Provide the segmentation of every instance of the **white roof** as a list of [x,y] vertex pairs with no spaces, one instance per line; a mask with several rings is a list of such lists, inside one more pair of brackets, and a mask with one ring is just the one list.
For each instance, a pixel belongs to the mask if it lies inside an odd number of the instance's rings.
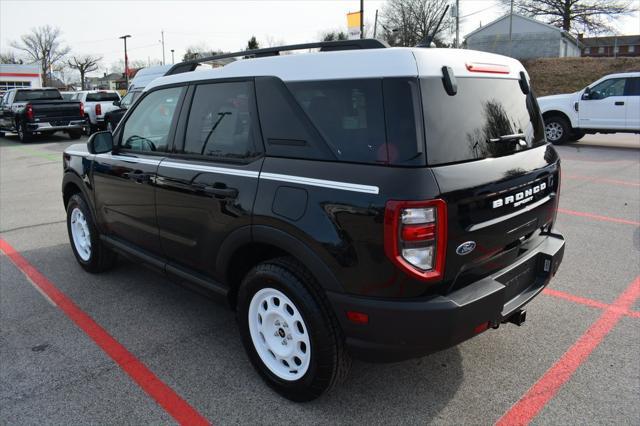
[[[238,60],[223,67],[207,70],[199,70],[158,78],[146,86],[145,91],[158,86],[184,82],[239,77],[268,76],[275,76],[285,81],[298,81],[367,78],[398,77],[413,77],[442,76],[442,66],[450,66],[457,77],[471,76],[476,77],[519,78],[519,72],[525,70],[519,62],[512,58],[485,52],[462,49],[406,48],[381,48],[370,49],[305,53]],[[509,66],[510,74],[484,74],[467,71],[466,63],[498,64]]]

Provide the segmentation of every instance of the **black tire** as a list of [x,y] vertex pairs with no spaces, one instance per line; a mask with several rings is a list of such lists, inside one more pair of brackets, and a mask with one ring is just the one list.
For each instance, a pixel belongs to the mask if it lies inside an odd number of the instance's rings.
[[75,140],[79,139],[82,135],[82,130],[72,130],[68,132],[70,139]]
[[4,137],[5,136],[5,132],[4,131],[0,131],[0,137]]
[[[351,364],[351,359],[345,347],[343,334],[326,297],[314,278],[306,269],[293,258],[283,257],[264,262],[256,266],[246,275],[239,288],[237,307],[237,318],[243,343],[250,361],[268,385],[281,395],[290,400],[298,402],[310,401],[317,398],[344,380],[348,374]],[[310,359],[307,370],[299,379],[291,381],[283,379],[275,374],[265,365],[257,351],[249,327],[249,311],[251,302],[254,296],[262,289],[274,289],[282,293],[291,300],[302,317],[307,330],[310,343],[309,354]]]
[[25,143],[30,142],[33,138],[33,134],[26,129],[26,124],[25,126],[24,122],[20,122],[17,127],[17,131],[19,140],[21,143]]
[[[116,258],[116,254],[105,245],[101,240],[89,207],[81,194],[77,193],[70,197],[67,206],[67,228],[71,247],[76,259],[83,269],[91,273],[98,273],[112,268],[115,264]],[[80,254],[73,237],[72,228],[72,216],[75,209],[80,211],[86,221],[90,236],[90,254],[88,258],[84,259]]]
[[573,130],[569,122],[564,117],[557,115],[556,115],[545,118],[545,134],[548,142],[550,142],[555,145],[560,145],[566,143],[570,138]]
[[570,137],[570,140],[573,141],[578,141],[583,138],[586,134],[584,131],[574,129]]

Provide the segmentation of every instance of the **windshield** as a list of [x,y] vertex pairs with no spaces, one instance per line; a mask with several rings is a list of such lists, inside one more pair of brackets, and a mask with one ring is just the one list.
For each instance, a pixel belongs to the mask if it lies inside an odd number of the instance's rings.
[[52,89],[47,90],[21,90],[17,91],[14,101],[17,102],[21,101],[42,100],[62,100],[62,96],[60,94],[58,90]]
[[429,164],[434,165],[466,161],[507,155],[544,144],[544,128],[537,102],[532,94],[525,95],[520,88],[519,81],[514,79],[486,78],[457,78],[458,91],[456,95],[450,96],[445,92],[441,77],[421,79],[421,84],[427,145],[427,155]]
[[98,102],[109,101],[113,102],[114,101],[119,100],[119,95],[118,97],[117,93],[111,92],[100,92],[96,93],[88,93],[86,97],[86,101],[89,102]]

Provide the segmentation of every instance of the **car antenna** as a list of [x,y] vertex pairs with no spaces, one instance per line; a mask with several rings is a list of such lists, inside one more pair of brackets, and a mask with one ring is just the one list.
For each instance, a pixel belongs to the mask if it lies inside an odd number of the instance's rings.
[[427,48],[431,47],[431,43],[432,43],[441,25],[443,19],[447,12],[449,8],[449,5],[447,5],[440,18],[432,34],[431,35],[427,35],[421,42],[416,45],[416,47],[422,47]]

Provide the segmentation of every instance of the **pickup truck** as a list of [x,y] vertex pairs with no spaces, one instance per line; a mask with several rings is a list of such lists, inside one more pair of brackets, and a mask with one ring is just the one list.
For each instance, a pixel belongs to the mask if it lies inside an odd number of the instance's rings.
[[89,91],[81,91],[77,92],[72,99],[84,103],[84,110],[90,134],[98,130],[102,130],[106,129],[106,125],[105,114],[119,108],[113,103],[120,101],[120,96],[116,91],[94,90]]
[[554,144],[561,144],[570,141],[577,141],[586,134],[603,133],[640,133],[640,72],[630,72],[609,75],[605,76],[583,89],[574,93],[540,97],[538,101],[545,124],[545,132],[547,140]]
[[12,89],[6,92],[0,101],[0,137],[6,132],[17,132],[21,142],[28,142],[34,134],[52,134],[58,131],[65,131],[72,140],[80,138],[85,125],[84,110],[82,102],[70,100],[64,100],[60,92],[53,88],[27,89]]

